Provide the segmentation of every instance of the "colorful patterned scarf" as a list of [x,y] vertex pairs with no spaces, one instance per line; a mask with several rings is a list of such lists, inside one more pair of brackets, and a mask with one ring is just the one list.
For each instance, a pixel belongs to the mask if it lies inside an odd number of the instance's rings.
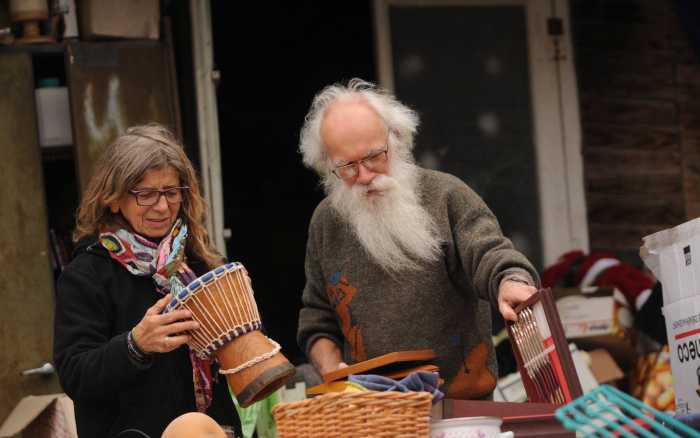
[[[132,274],[138,276],[151,276],[159,293],[173,296],[178,293],[188,284],[196,278],[195,274],[186,264],[184,251],[187,234],[187,227],[179,218],[174,224],[170,232],[159,243],[155,243],[143,237],[124,229],[110,230],[100,233],[99,241],[102,246],[109,251],[111,258],[117,261]],[[194,391],[198,411],[205,412],[211,403],[212,397],[212,381],[210,361],[199,359],[190,347],[189,356],[192,364]]]

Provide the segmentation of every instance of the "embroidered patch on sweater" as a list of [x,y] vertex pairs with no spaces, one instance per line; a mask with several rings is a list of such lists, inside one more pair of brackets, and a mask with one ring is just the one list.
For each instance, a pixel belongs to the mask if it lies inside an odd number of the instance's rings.
[[480,398],[492,392],[496,385],[496,379],[492,372],[487,368],[488,346],[483,342],[478,344],[466,353],[463,362],[456,375],[450,382],[447,393],[448,397],[459,399],[475,399]]
[[348,279],[339,272],[331,276],[329,284],[327,286],[327,293],[336,313],[340,320],[341,329],[351,349],[350,355],[354,361],[363,361],[367,359],[365,351],[361,327],[353,321],[350,303],[358,291],[357,288],[349,284]]

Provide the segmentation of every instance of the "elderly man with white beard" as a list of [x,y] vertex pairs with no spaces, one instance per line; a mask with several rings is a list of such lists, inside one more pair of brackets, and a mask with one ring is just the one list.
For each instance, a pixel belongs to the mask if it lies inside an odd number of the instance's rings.
[[337,84],[324,88],[314,99],[300,135],[300,150],[305,164],[319,173],[327,196],[316,209],[310,222],[305,264],[306,281],[299,318],[297,341],[321,375],[354,363],[395,351],[434,349],[447,397],[467,399],[488,398],[495,387],[497,374],[494,349],[491,340],[489,306],[479,306],[480,298],[489,301],[507,320],[516,320],[513,307],[533,294],[539,278],[529,261],[502,234],[498,221],[479,196],[457,177],[418,167],[412,157],[413,140],[419,122],[415,112],[372,84],[355,78],[346,85]]

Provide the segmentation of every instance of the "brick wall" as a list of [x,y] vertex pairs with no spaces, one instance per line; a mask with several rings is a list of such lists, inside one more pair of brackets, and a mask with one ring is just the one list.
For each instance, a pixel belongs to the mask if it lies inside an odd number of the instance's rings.
[[625,259],[640,265],[638,251],[642,237],[650,233],[673,226],[700,215],[700,102],[695,102],[700,95],[700,65],[671,0],[572,0],[571,7],[576,63],[580,97],[583,141],[582,145],[591,250],[611,251]]

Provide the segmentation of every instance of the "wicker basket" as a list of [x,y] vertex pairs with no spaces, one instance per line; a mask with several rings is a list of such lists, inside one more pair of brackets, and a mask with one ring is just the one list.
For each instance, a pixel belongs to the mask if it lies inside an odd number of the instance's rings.
[[310,399],[277,405],[273,410],[280,438],[335,437],[352,438],[387,437],[429,437],[429,425],[432,396],[426,392],[384,392],[369,391],[365,392],[342,392],[330,393]]

